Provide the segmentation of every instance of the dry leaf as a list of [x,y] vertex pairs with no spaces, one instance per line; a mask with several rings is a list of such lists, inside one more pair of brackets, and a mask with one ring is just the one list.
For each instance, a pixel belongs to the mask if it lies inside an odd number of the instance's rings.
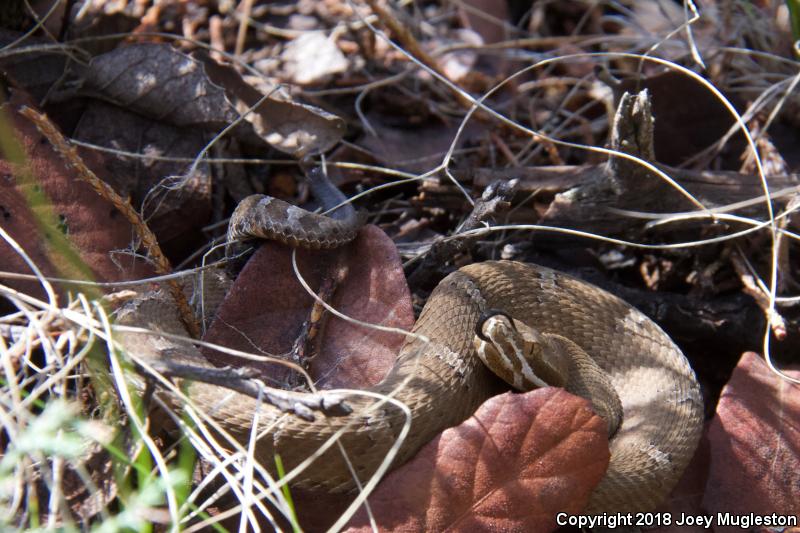
[[[345,131],[345,124],[343,120],[321,109],[279,98],[277,91],[244,118],[249,121],[256,133],[274,148],[299,157],[325,152],[339,142]],[[203,61],[208,75],[213,82],[226,88],[228,96],[240,113],[244,113],[257,104],[265,96],[243,80],[236,71],[229,67],[218,64],[206,55],[198,53],[197,58]]]
[[333,38],[329,37],[322,31],[311,31],[300,35],[288,43],[281,55],[284,62],[284,72],[291,81],[298,84],[310,84],[323,81],[334,74],[344,73],[348,66],[348,62]]
[[238,115],[225,96],[224,89],[211,82],[206,75],[201,63],[168,45],[162,44],[136,44],[116,48],[110,52],[94,57],[84,75],[83,93],[87,95],[103,99],[140,114],[178,126],[222,128],[237,119]]
[[[45,275],[58,277],[61,272],[54,266],[65,267],[62,257],[55,254],[42,233],[37,217],[52,216],[56,217],[58,228],[79,251],[81,259],[91,270],[98,281],[109,281],[134,279],[153,275],[152,269],[142,260],[121,252],[131,246],[133,232],[129,224],[113,206],[101,197],[87,184],[76,177],[74,170],[68,167],[31,123],[14,111],[22,104],[33,106],[28,100],[17,92],[13,92],[10,102],[2,107],[2,111],[14,126],[16,135],[23,148],[26,166],[25,170],[0,160],[0,219],[4,228],[25,250]],[[31,274],[30,269],[5,241],[0,238],[0,270]],[[38,282],[21,282],[10,280],[9,284],[28,294],[42,295]],[[46,204],[37,207],[35,212],[31,211],[28,201],[31,186],[45,195]],[[103,168],[98,158],[87,153],[86,161],[94,161],[94,168]],[[33,185],[26,185],[22,178],[24,172],[30,172]]]
[[[359,144],[386,166],[411,172],[425,172],[439,164],[449,148],[457,131],[457,125],[446,125],[430,120],[413,128],[413,135],[409,135],[408,127],[396,127],[382,122],[382,116],[372,112],[367,118],[376,135],[365,135]],[[478,143],[487,132],[486,126],[472,120],[466,126],[460,138],[461,144]]]
[[[63,77],[68,61],[66,55],[59,51],[47,51],[47,46],[51,41],[29,37],[24,43],[32,50],[23,54],[10,53],[6,55],[0,54],[0,71],[9,84],[17,88],[23,88],[31,97],[32,101],[41,101]],[[19,33],[0,28],[0,49],[8,50],[7,46],[20,37]]]
[[[491,398],[478,409],[474,416],[459,426],[447,430],[420,450],[414,459],[385,478],[369,500],[380,531],[547,531],[555,529],[557,512],[578,513],[583,509],[594,486],[600,481],[607,467],[609,454],[604,422],[592,412],[587,402],[560,389],[546,388],[523,394],[509,393]],[[369,531],[367,517],[363,510],[352,520],[350,531]]]
[[[83,91],[85,95],[101,98],[142,115],[180,127],[199,127],[216,132],[231,124],[250,107],[256,104],[263,95],[243,81],[233,69],[218,64],[206,56],[198,55],[203,61],[191,57],[166,44],[137,44],[118,48],[94,58],[84,74]],[[344,122],[326,112],[309,106],[268,98],[234,130],[239,137],[252,143],[254,139],[250,124],[261,140],[282,151],[299,155],[315,154],[327,150],[340,139],[344,131]]]
[[[710,424],[708,434],[712,451],[709,477],[702,506],[708,513],[755,514],[759,515],[775,513],[800,517],[800,428],[800,387],[781,378],[769,370],[765,362],[756,353],[746,352],[722,392],[716,415]],[[738,527],[715,527],[713,531],[743,531]],[[800,380],[800,370],[786,370],[785,374]]]
[[[304,321],[308,320],[312,300],[296,279],[291,266],[291,249],[275,243],[266,243],[260,247],[241,272],[220,309],[217,317],[206,335],[204,340],[250,352],[257,351],[279,354],[288,352],[299,334]],[[332,305],[343,313],[363,321],[409,330],[414,322],[410,297],[398,255],[391,240],[377,227],[366,226],[355,241],[343,249],[323,251],[297,250],[299,269],[312,288],[317,289],[324,278],[331,276],[340,258],[349,267],[347,276],[335,292]],[[404,339],[404,335],[382,332],[347,323],[331,316],[327,321],[320,345],[320,352],[313,362],[311,373],[320,379],[320,385],[331,387],[335,386],[364,387],[379,382],[391,366]],[[277,371],[277,364],[261,366],[271,385],[280,384],[286,375]],[[244,364],[241,359],[206,352],[206,356],[217,364]]]
[[123,197],[130,198],[132,204],[140,211],[163,246],[173,240],[187,240],[192,243],[198,240],[193,234],[211,220],[212,168],[206,163],[199,164],[191,175],[184,175],[188,166],[186,162],[166,161],[158,158],[182,158],[191,160],[200,153],[211,135],[195,128],[178,127],[149,119],[121,108],[99,101],[92,101],[85,109],[73,135],[77,140],[118,151],[139,154],[143,157],[130,157],[113,153],[102,153],[102,167],[92,169],[98,172],[104,171],[108,176],[108,183]]

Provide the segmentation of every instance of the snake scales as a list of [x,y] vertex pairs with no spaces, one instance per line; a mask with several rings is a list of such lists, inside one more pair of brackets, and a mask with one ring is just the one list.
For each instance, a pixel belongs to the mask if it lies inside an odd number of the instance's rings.
[[[611,459],[607,473],[591,495],[588,512],[649,511],[659,504],[674,486],[694,452],[702,426],[702,400],[695,376],[683,354],[657,325],[622,300],[594,286],[557,271],[530,264],[502,261],[472,264],[448,275],[433,291],[404,346],[388,376],[371,391],[393,397],[408,406],[412,414],[411,429],[393,464],[402,464],[438,433],[467,419],[490,394],[493,378],[477,356],[474,347],[476,325],[485,311],[497,308],[540,332],[566,337],[585,351],[607,374],[623,408],[621,425],[610,440]],[[288,471],[310,456],[337,432],[362,482],[375,472],[398,437],[407,417],[396,407],[362,395],[348,395],[347,402],[353,411],[345,416],[316,416],[314,420],[303,419],[219,386],[195,381],[188,383],[188,396],[246,446],[250,435],[254,409],[260,405],[261,428],[272,428],[258,439],[255,456],[268,469],[279,452]],[[315,247],[335,246],[353,237],[360,222],[348,212],[338,220],[317,216],[270,197],[254,196],[242,201],[232,219],[229,237],[269,237]],[[354,488],[352,477],[335,445],[291,482],[295,487],[343,491]],[[120,314],[120,322],[182,333],[173,309],[161,298],[142,298]],[[165,358],[166,339],[156,343],[136,337],[122,341],[144,357]],[[172,361],[210,367],[200,354],[184,350],[169,351]],[[280,215],[285,222],[273,222],[273,215]],[[332,238],[319,238],[320,230]]]

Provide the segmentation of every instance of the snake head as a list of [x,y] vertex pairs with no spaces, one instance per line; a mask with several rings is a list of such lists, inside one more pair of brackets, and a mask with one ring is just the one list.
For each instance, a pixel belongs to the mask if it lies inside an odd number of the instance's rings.
[[477,323],[474,344],[478,355],[487,367],[505,381],[518,390],[525,391],[548,386],[564,387],[567,382],[569,362],[561,350],[556,350],[546,338],[533,328],[500,310],[490,310],[485,313]]

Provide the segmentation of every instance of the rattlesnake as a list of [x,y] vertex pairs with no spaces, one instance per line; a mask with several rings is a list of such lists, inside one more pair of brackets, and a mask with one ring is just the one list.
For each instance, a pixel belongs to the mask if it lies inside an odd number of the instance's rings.
[[[489,395],[494,379],[475,353],[476,326],[488,310],[500,310],[544,335],[564,337],[585,351],[606,373],[622,404],[622,422],[610,440],[611,460],[605,476],[590,497],[589,512],[647,511],[656,507],[672,489],[694,453],[702,427],[702,398],[693,372],[680,350],[655,323],[620,299],[599,288],[565,274],[540,266],[507,261],[489,261],[466,266],[445,277],[431,294],[388,376],[370,391],[404,402],[412,414],[411,428],[394,462],[400,465],[438,433],[467,419]],[[260,405],[260,428],[272,428],[259,437],[254,456],[268,469],[279,453],[287,469],[293,469],[337,433],[361,481],[374,473],[399,435],[407,417],[397,406],[362,395],[345,395],[352,412],[343,416],[317,416],[307,420],[219,386],[194,381],[186,389],[192,401],[212,414],[213,420],[247,446],[255,408]],[[319,217],[268,197],[256,196],[243,201],[232,219],[229,236],[275,236],[301,245],[334,246],[354,237],[358,224],[350,212],[336,220]],[[344,492],[354,487],[352,476],[336,446],[332,446],[291,482],[296,487]],[[166,298],[142,298],[120,314],[120,322],[180,333],[182,328]],[[160,346],[127,333],[122,342],[144,358],[154,360],[164,357],[165,338]],[[209,367],[201,355],[185,349],[170,352],[171,361]],[[293,223],[272,223],[272,214],[288,216]],[[328,241],[316,237],[321,226],[335,237]],[[289,397],[302,397],[304,393],[288,392]],[[292,228],[306,230],[294,234]]]

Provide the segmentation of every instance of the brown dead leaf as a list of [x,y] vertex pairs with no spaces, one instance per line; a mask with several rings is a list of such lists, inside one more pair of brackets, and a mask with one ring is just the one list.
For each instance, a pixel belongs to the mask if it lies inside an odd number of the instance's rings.
[[[290,350],[301,329],[303,322],[308,319],[312,300],[296,279],[291,266],[291,252],[287,247],[274,243],[266,243],[259,248],[239,275],[204,340],[246,351],[282,354]],[[347,315],[363,321],[410,330],[414,322],[409,293],[394,244],[382,231],[373,226],[366,226],[355,241],[343,249],[323,251],[297,251],[299,269],[310,286],[316,290],[324,278],[331,276],[339,260],[348,266],[348,275],[335,292],[331,305]],[[320,345],[320,352],[313,362],[311,372],[321,385],[329,387],[347,386],[357,388],[369,386],[380,381],[391,366],[404,339],[402,335],[382,332],[347,323],[331,316],[327,321]],[[262,368],[271,385],[280,385],[286,376],[276,371],[276,365],[254,365]],[[218,364],[244,365],[242,359],[206,352],[208,358]]]
[[[245,117],[259,136],[276,149],[300,157],[322,153],[333,147],[343,137],[345,130],[345,122],[338,117],[319,108],[283,99],[275,92]],[[211,80],[225,88],[229,99],[240,113],[244,113],[255,106],[264,95],[258,90],[249,84],[232,68],[217,63],[204,54],[199,53],[195,56],[202,61]]]
[[[334,306],[349,316],[361,321],[410,330],[415,322],[410,293],[395,244],[377,226],[367,226],[352,245],[348,254],[349,272],[334,298]],[[311,368],[312,376],[318,376],[318,385],[326,388],[363,387],[375,384],[381,380],[394,362],[395,357],[405,339],[402,335],[389,333],[351,324],[337,317],[330,317],[321,339],[322,355],[313,360]]]
[[[25,42],[30,51],[23,54],[17,54],[11,53],[4,56],[0,53],[0,71],[7,82],[17,88],[23,88],[30,96],[33,101],[41,101],[63,76],[68,62],[68,57],[58,51],[49,51],[46,46],[50,41],[29,37]],[[0,48],[5,49],[20,37],[19,33],[0,28]]]
[[[372,511],[381,531],[547,531],[555,529],[557,512],[579,513],[585,505],[593,488],[601,479],[607,467],[609,455],[604,422],[590,410],[588,402],[559,389],[547,388],[523,394],[509,393],[494,397],[483,404],[469,420],[458,426],[447,430],[420,450],[414,459],[388,476],[370,498]],[[350,531],[369,531],[366,512],[361,511],[352,521]]]
[[[166,44],[137,44],[118,48],[94,58],[84,73],[83,94],[106,100],[142,115],[180,127],[197,127],[216,132],[229,125],[265,95],[245,83],[232,68],[220,65],[206,56],[198,55],[202,61],[189,56]],[[282,151],[299,155],[315,154],[327,150],[340,139],[345,126],[341,119],[316,108],[269,97],[234,130],[235,134],[252,144],[259,139]]]
[[[407,125],[396,126],[382,122],[385,117],[371,112],[367,118],[377,135],[365,135],[359,144],[386,166],[411,172],[425,172],[439,164],[449,148],[457,132],[457,126],[445,125],[431,121],[427,121],[420,125],[415,125],[410,136]],[[476,143],[486,132],[486,128],[481,124],[471,121],[466,126],[460,137],[460,143]]]
[[[16,135],[23,148],[25,163],[24,169],[0,160],[0,215],[4,229],[22,246],[45,275],[57,276],[65,265],[63,260],[48,244],[39,225],[42,217],[53,216],[58,220],[58,228],[78,250],[81,258],[93,273],[97,280],[106,281],[134,279],[153,275],[152,269],[142,260],[121,252],[130,247],[133,233],[131,227],[114,207],[100,196],[86,183],[78,179],[72,169],[66,167],[63,161],[30,122],[15,111],[22,104],[33,106],[28,100],[17,92],[12,92],[12,98],[0,110],[14,127]],[[0,239],[0,270],[30,274],[30,269],[5,241]],[[38,282],[25,282],[9,281],[10,285],[28,294],[43,295]],[[47,203],[31,210],[27,199],[31,186],[44,193]],[[95,168],[102,168],[102,164],[90,154],[87,158]],[[22,179],[25,172],[31,172],[32,184]]]
[[[710,423],[708,434],[712,450],[709,476],[702,505],[708,513],[730,513],[738,515],[753,513],[760,515],[775,513],[800,517],[800,391],[800,387],[781,378],[771,372],[764,361],[755,353],[747,352],[742,357],[730,380],[723,390],[714,419]],[[714,527],[715,532],[743,530],[738,527]],[[785,370],[785,373],[796,379],[800,378],[800,370]]]
[[142,155],[142,157],[133,157],[112,153],[103,153],[101,168],[91,167],[97,172],[104,171],[108,176],[110,185],[123,197],[130,198],[132,205],[140,210],[163,247],[172,240],[185,239],[195,243],[189,236],[211,220],[212,173],[208,163],[200,163],[192,175],[184,176],[188,163],[158,159],[163,158],[195,158],[208,142],[209,135],[195,128],[178,127],[153,120],[98,100],[88,103],[72,136],[77,140],[119,151]]
[[224,89],[210,82],[201,63],[168,45],[144,43],[120,47],[94,58],[84,74],[83,94],[105,100],[145,116],[152,117],[177,126],[222,128],[237,119],[238,115],[225,96]]

